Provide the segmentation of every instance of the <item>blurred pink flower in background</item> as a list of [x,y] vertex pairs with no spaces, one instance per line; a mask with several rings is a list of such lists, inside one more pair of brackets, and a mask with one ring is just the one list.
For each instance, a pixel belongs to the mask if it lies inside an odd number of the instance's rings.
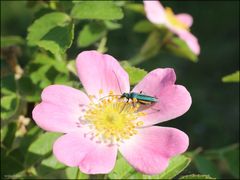
[[193,22],[193,19],[191,15],[184,13],[179,14],[175,15],[172,10],[172,9],[168,7],[164,8],[159,1],[155,0],[156,1],[144,1],[144,7],[146,14],[146,15],[150,22],[154,23],[152,24],[162,25],[166,26],[168,29],[177,35],[183,40],[185,41],[188,46],[192,51],[194,53],[197,55],[201,54],[200,53],[200,47],[197,38],[190,32],[190,28]]
[[185,113],[191,107],[191,96],[184,86],[179,85],[175,85],[176,77],[174,70],[170,68],[161,69],[161,68],[152,71],[131,91],[138,93],[141,91],[148,95],[156,97],[159,101],[152,106],[143,108],[139,105],[134,106],[120,98],[122,92],[130,92],[130,87],[128,74],[112,56],[102,54],[96,51],[85,51],[78,55],[76,64],[79,77],[85,89],[87,94],[79,90],[63,85],[53,85],[46,87],[41,94],[42,102],[35,107],[33,111],[33,118],[39,127],[47,131],[66,133],[55,141],[53,148],[53,152],[57,159],[68,166],[78,166],[82,172],[89,174],[98,174],[109,173],[114,167],[116,160],[118,150],[129,163],[137,170],[146,174],[158,174],[165,170],[168,165],[170,158],[186,151],[189,143],[188,136],[183,132],[177,129],[167,127],[153,126],[155,124],[175,118]]

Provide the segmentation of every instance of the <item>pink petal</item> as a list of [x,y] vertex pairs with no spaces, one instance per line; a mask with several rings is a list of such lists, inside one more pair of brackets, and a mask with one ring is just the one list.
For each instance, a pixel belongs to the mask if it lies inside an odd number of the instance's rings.
[[176,15],[177,19],[178,19],[189,27],[191,27],[193,22],[193,19],[191,15],[184,13],[180,13],[182,14],[178,14]]
[[189,140],[187,135],[183,132],[179,130],[174,128],[170,128],[153,126],[146,128],[138,129],[138,134],[125,142],[121,144],[119,149],[122,154],[127,161],[137,170],[143,173],[152,175],[154,174],[158,174],[162,172],[167,168],[168,164],[170,158],[186,151],[189,144]]
[[200,46],[198,42],[198,39],[192,34],[188,31],[181,31],[177,32],[178,36],[186,42],[188,46],[192,51],[194,54],[199,55],[200,53]]
[[57,159],[61,162],[69,166],[79,166],[80,170],[84,173],[89,174],[102,174],[109,173],[113,168],[115,164],[117,153],[117,146],[111,146],[104,144],[96,143],[95,141],[91,140],[87,136],[80,132],[71,132],[71,133],[61,136],[54,144],[53,148],[53,152]]
[[96,51],[87,51],[80,53],[77,58],[77,64],[78,74],[81,81],[85,89],[89,95],[94,95],[98,96],[101,88],[103,91],[103,95],[107,96],[110,90],[111,90],[115,92],[115,94],[120,94],[124,92],[129,92],[129,88],[130,88],[128,75],[118,62],[118,61],[111,56],[106,54],[102,54]]
[[82,115],[82,108],[89,103],[88,97],[82,92],[76,89],[67,86],[59,85],[52,85],[45,88],[42,93],[41,98],[42,96],[42,102],[36,106],[33,110],[32,115],[34,120],[37,124],[39,126],[46,131],[61,132],[67,133],[77,128],[77,124],[79,121],[79,119]]
[[144,7],[146,15],[149,20],[150,21],[155,24],[164,24],[166,22],[165,11],[164,7],[163,7],[159,1],[149,1],[146,0],[142,2],[144,2]]
[[172,119],[182,115],[190,108],[191,104],[191,97],[189,93],[186,88],[180,85],[175,85],[176,76],[174,70],[170,68],[163,69],[159,68],[150,72],[150,73],[146,75],[142,81],[138,84],[136,86],[132,91],[138,93],[142,90],[143,94],[149,95],[157,98],[158,102],[154,104],[150,107],[145,106],[147,109],[143,111],[147,114],[140,118],[144,123],[145,127],[146,126],[154,124]]

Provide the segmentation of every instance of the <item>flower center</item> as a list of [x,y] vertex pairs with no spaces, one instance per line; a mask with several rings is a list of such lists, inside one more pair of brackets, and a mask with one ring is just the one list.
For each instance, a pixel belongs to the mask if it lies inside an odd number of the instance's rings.
[[138,111],[140,105],[132,101],[128,102],[123,98],[110,92],[108,96],[102,98],[96,101],[92,100],[88,108],[85,113],[84,118],[87,123],[92,130],[92,136],[98,139],[98,141],[113,144],[117,144],[122,141],[129,138],[138,133],[136,128],[142,126],[144,122],[136,120],[140,117],[144,115],[144,113]]
[[188,28],[187,24],[186,24],[182,22],[178,19],[177,18],[173,12],[171,8],[167,7],[165,9],[166,16],[169,22],[174,26],[181,29],[185,29],[188,30]]

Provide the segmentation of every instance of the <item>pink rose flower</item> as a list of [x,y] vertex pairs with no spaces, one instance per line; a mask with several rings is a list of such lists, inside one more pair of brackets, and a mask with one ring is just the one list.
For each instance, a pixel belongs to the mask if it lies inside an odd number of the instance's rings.
[[169,30],[178,35],[181,39],[185,41],[188,46],[192,51],[194,54],[199,55],[200,53],[200,47],[197,38],[190,32],[190,28],[193,22],[193,19],[191,15],[184,13],[179,14],[175,15],[171,9],[172,8],[166,7],[168,8],[164,8],[159,1],[155,0],[156,1],[150,1],[148,0],[144,1],[144,7],[146,14],[146,15],[150,22],[154,23],[152,24],[162,25],[166,26]]
[[150,107],[141,106],[137,103],[134,107],[132,103],[126,103],[124,99],[120,99],[121,91],[129,93],[130,89],[129,79],[128,75],[115,58],[109,55],[100,53],[96,51],[85,51],[78,55],[76,64],[79,77],[85,89],[87,94],[79,90],[63,85],[50,85],[44,89],[41,96],[42,102],[35,107],[33,111],[33,118],[37,125],[47,131],[66,133],[58,139],[57,139],[53,146],[53,152],[57,159],[68,166],[78,166],[82,172],[89,174],[95,174],[108,173],[114,168],[118,150],[122,155],[136,170],[146,174],[156,174],[160,173],[166,169],[170,158],[186,151],[189,143],[188,136],[183,132],[177,129],[152,125],[175,118],[182,115],[190,108],[191,102],[191,97],[186,88],[180,85],[175,85],[176,76],[174,70],[169,68],[162,69],[160,68],[152,71],[131,91],[139,93],[141,90],[148,95],[157,97],[159,101]]

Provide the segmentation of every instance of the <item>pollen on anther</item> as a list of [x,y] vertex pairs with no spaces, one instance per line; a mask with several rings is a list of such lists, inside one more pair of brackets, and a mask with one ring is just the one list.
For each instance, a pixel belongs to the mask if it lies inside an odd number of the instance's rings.
[[112,94],[113,96],[113,91],[111,89],[109,92],[110,97]]
[[103,94],[103,89],[100,89],[99,92],[100,95]]
[[137,127],[139,127],[143,125],[145,123],[142,121],[138,121],[136,124]]
[[117,144],[124,142],[124,140],[129,139],[132,135],[138,134],[136,128],[142,126],[143,122],[139,121],[135,121],[142,115],[137,109],[141,106],[137,103],[134,103],[134,101],[128,102],[123,99],[119,98],[119,96],[110,96],[114,93],[111,91],[109,91],[109,96],[106,96],[106,98],[103,98],[98,101],[92,101],[86,110],[84,117],[85,121],[86,119],[87,124],[86,124],[89,128],[95,135],[95,139],[99,140],[104,143]]

